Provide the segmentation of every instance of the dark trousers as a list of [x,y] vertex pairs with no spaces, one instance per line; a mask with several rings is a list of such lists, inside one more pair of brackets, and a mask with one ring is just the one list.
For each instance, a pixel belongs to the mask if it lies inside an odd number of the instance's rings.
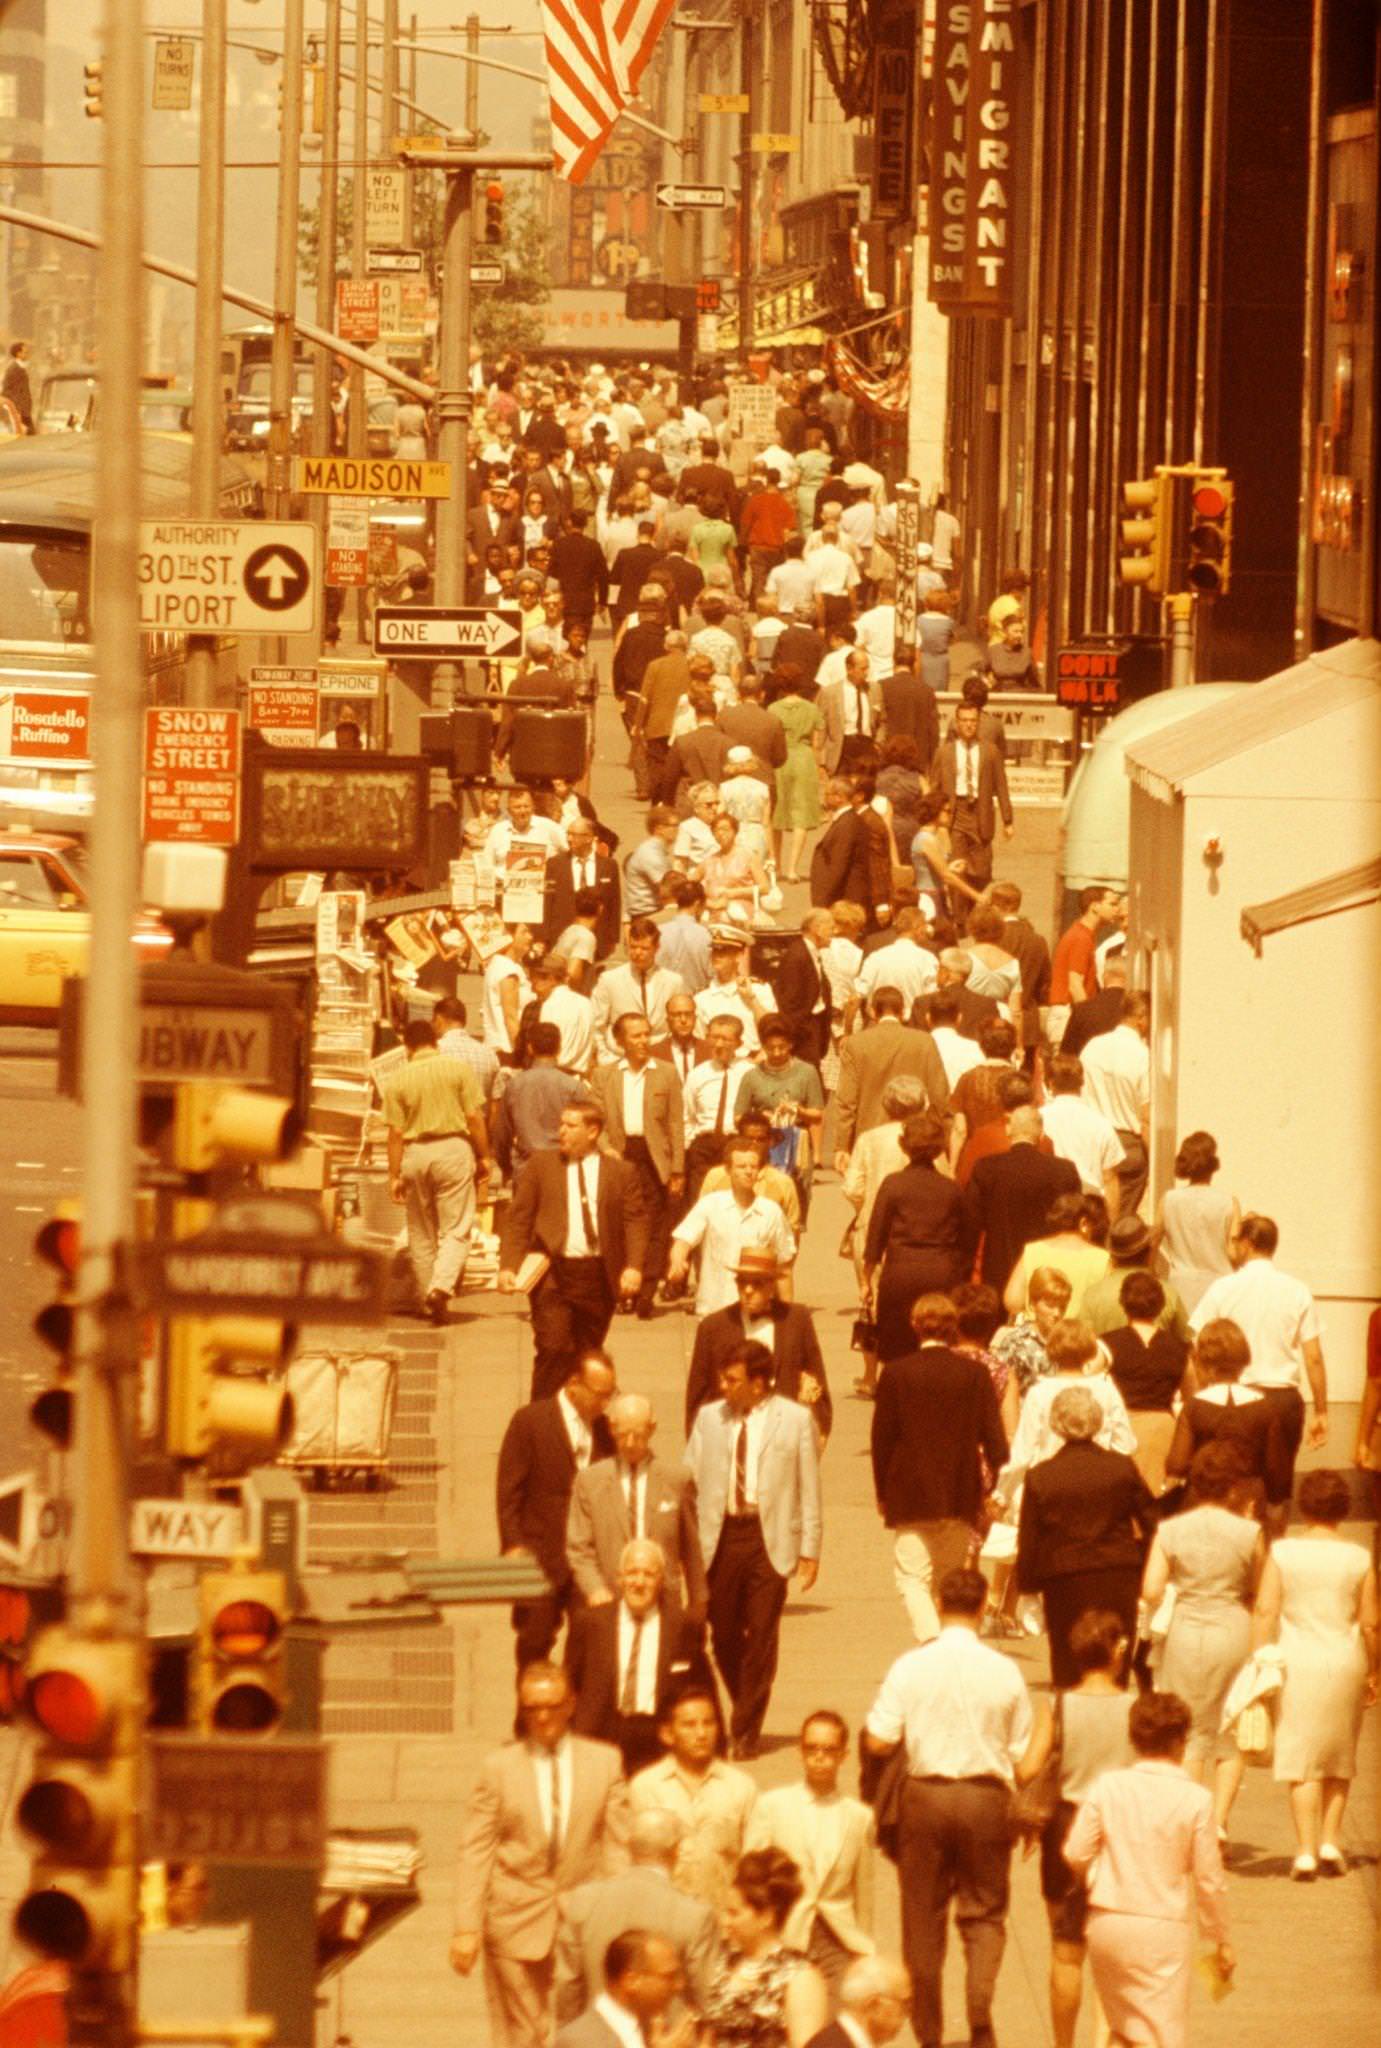
[[[722,1161],[725,1134],[709,1134],[699,1135],[692,1140],[686,1151],[686,1203],[688,1208],[697,1200],[704,1180],[711,1169]],[[733,1105],[729,1105],[731,1115]]]
[[951,830],[951,863],[962,865],[966,878],[976,886],[985,886],[992,878],[993,847],[991,838],[985,840],[980,836],[978,824],[978,804],[973,798],[955,798]]
[[768,1556],[757,1515],[738,1517],[726,1516],[708,1574],[709,1588],[708,1616],[715,1657],[731,1700],[731,1738],[756,1742],[761,1731],[777,1667],[779,1629],[787,1592],[787,1580],[774,1569]]
[[653,1164],[645,1138],[634,1136],[624,1139],[624,1157],[637,1171],[649,1220],[648,1242],[642,1265],[643,1280],[639,1293],[640,1301],[651,1302],[658,1282],[665,1274],[669,1252],[671,1199]]
[[1011,1848],[1009,1821],[1010,1793],[1000,1779],[912,1779],[903,1786],[899,1832],[898,1875],[901,1893],[903,1954],[913,1982],[912,2023],[920,2048],[938,2048],[943,2038],[941,1993],[949,1908],[952,1901],[965,1954],[968,2031],[975,2045],[991,2039],[991,2006],[1005,1942]]
[[574,1602],[574,1580],[568,1578],[562,1587],[532,1600],[515,1603],[510,1613],[515,1635],[515,1661],[520,1672],[528,1663],[547,1660],[559,1633],[563,1618]]
[[1275,1412],[1283,1470],[1281,1477],[1285,1481],[1283,1499],[1277,1515],[1280,1531],[1284,1528],[1293,1494],[1295,1466],[1304,1433],[1306,1414],[1304,1398],[1296,1387],[1280,1387],[1260,1390]]
[[1093,1609],[1111,1610],[1120,1617],[1129,1641],[1135,1640],[1141,1568],[1133,1566],[1101,1568],[1061,1575],[1048,1583],[1042,1594],[1046,1627],[1049,1640],[1052,1684],[1061,1689],[1077,1685],[1082,1675],[1071,1654],[1068,1637],[1081,1614]]
[[532,1294],[530,1307],[535,1349],[531,1399],[555,1396],[572,1372],[578,1355],[583,1349],[603,1347],[613,1315],[614,1301],[603,1262],[596,1258],[571,1260],[558,1257]]
[[1118,1130],[1116,1134],[1123,1146],[1124,1158],[1116,1169],[1120,1193],[1120,1214],[1127,1215],[1136,1214],[1147,1187],[1149,1167],[1147,1149],[1139,1131]]

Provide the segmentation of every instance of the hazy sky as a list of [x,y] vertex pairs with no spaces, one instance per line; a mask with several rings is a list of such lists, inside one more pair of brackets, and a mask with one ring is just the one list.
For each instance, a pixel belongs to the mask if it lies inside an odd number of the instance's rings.
[[[48,0],[47,160],[92,163],[99,157],[100,127],[82,112],[82,66],[99,47],[100,0]],[[195,263],[197,115],[146,111],[146,162],[187,167],[150,169],[145,182],[145,243],[149,251],[190,266]],[[264,296],[271,290],[276,179],[271,169],[228,170],[226,279]],[[233,48],[229,54],[227,153],[230,164],[276,162],[278,65]],[[540,83],[482,70],[480,89],[480,122],[497,143],[530,149],[532,122],[546,107]],[[463,112],[466,65],[443,56],[418,54],[417,104],[459,125]],[[48,203],[51,214],[86,227],[97,226],[98,178],[91,170],[53,170],[49,177]],[[230,36],[271,48],[282,48],[282,0],[230,0]],[[461,48],[462,37],[434,32],[462,26],[470,8],[460,0],[399,0],[404,31],[413,13],[440,50]],[[540,71],[543,51],[537,35],[512,32],[485,38],[483,53]],[[538,0],[491,0],[479,9],[483,22],[509,24],[512,31],[537,28]],[[145,0],[148,27],[196,28],[201,14],[196,0]],[[304,158],[303,200],[312,201],[318,181],[310,154]],[[306,0],[307,32],[320,29],[325,16],[321,0]],[[353,6],[346,0],[346,67],[352,70]],[[345,86],[344,132],[348,148],[352,87]],[[379,20],[378,0],[370,11]]]

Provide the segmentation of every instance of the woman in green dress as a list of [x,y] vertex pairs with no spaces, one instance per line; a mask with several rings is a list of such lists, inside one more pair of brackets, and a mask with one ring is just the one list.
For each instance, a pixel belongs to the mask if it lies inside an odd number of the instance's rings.
[[823,723],[817,706],[815,685],[805,683],[793,663],[776,672],[777,690],[768,690],[771,707],[783,725],[787,741],[786,761],[776,770],[776,802],[773,818],[779,879],[793,883],[799,879],[806,834],[820,826],[821,816],[819,761],[823,744]]
[[706,576],[710,569],[725,565],[736,579],[736,565],[733,552],[737,541],[735,529],[726,517],[723,502],[717,499],[705,498],[700,503],[701,517],[689,532],[688,548],[691,561]]
[[815,505],[820,486],[831,473],[833,463],[822,427],[808,427],[805,447],[797,457],[797,475],[796,492],[798,523],[802,535],[808,535],[814,524]]

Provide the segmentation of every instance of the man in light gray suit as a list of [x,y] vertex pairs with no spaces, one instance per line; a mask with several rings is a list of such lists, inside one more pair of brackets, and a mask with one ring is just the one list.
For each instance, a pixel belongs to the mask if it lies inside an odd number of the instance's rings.
[[676,1889],[672,1874],[684,1828],[677,1815],[657,1807],[640,1812],[630,1824],[630,1869],[580,1886],[561,1897],[555,1955],[555,2011],[558,2025],[575,2018],[592,2002],[603,1979],[605,1957],[611,1941],[633,1928],[663,1937],[674,1947],[683,1964],[686,1988],[692,2005],[701,2006],[716,1966],[720,1945],[715,1906]]
[[731,1754],[738,1759],[756,1757],[777,1663],[779,1629],[790,1577],[796,1572],[801,1592],[809,1592],[817,1576],[822,1535],[819,1440],[808,1409],[773,1393],[776,1360],[765,1345],[745,1338],[720,1363],[720,1399],[700,1409],[686,1447],[685,1466],[695,1483],[702,1552],[709,1561],[709,1617],[715,1657],[732,1699]]
[[681,1964],[675,1948],[661,1935],[642,1929],[631,1929],[617,1936],[610,1944],[603,1961],[605,1988],[581,2016],[559,2031],[553,2048],[628,2048],[629,2042],[653,2042],[657,2048],[694,2048],[699,2034],[699,2019],[687,2012],[675,2026],[666,2027],[663,2016],[680,1989]]
[[685,1472],[654,1458],[650,1448],[656,1425],[650,1401],[640,1395],[624,1394],[612,1400],[606,1415],[616,1448],[616,1458],[598,1461],[577,1474],[568,1512],[567,1555],[578,1591],[592,1607],[609,1603],[617,1594],[621,1556],[626,1543],[644,1536],[659,1545],[666,1563],[666,1581],[673,1593],[683,1584],[682,1606],[687,1619],[701,1626],[705,1618],[708,1590],[696,1516],[694,1490]]
[[862,649],[851,649],[846,657],[844,679],[823,685],[816,700],[823,726],[823,762],[828,775],[848,774],[853,766],[867,761],[880,744],[885,725],[885,709],[881,683],[869,679],[869,655]]

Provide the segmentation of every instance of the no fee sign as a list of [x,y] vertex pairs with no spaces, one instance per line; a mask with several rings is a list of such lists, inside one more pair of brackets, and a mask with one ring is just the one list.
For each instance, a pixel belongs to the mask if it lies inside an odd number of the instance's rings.
[[141,627],[176,631],[233,634],[306,632],[315,628],[318,578],[315,529],[307,522],[203,522],[141,521],[138,570]]

